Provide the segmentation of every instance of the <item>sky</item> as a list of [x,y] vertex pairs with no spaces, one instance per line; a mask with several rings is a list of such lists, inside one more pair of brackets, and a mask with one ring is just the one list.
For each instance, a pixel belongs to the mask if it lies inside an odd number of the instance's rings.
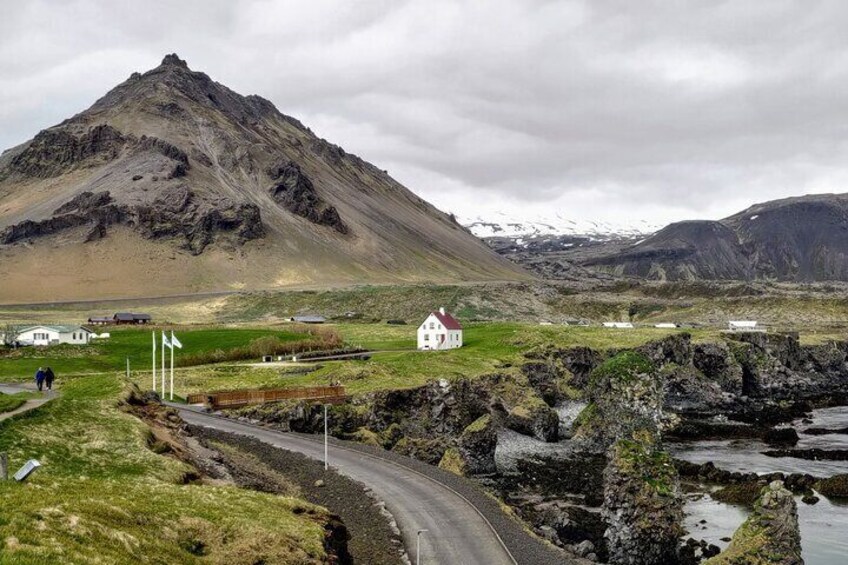
[[190,65],[240,93],[261,95],[320,135],[375,164],[442,209],[468,218],[500,213],[526,218],[558,216],[628,226],[644,223],[659,225],[683,219],[718,219],[765,200],[820,192],[848,192],[848,3],[837,1],[621,1],[261,0],[101,1],[83,0],[0,0],[0,148],[12,147],[85,108],[132,73],[156,67],[166,53],[176,52]]

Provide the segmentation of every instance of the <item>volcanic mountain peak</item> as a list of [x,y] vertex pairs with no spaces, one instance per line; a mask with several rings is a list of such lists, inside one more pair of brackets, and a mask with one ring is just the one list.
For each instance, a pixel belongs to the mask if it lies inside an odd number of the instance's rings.
[[[283,115],[269,101],[257,96],[242,96],[190,67],[174,53],[153,70],[132,75],[86,110],[0,156],[0,259],[29,284],[34,256],[45,255],[44,249],[63,249],[63,257],[78,257],[70,270],[102,271],[101,261],[134,256],[134,237],[147,241],[166,254],[168,248],[186,251],[199,273],[184,269],[177,287],[205,288],[267,286],[283,282],[484,279],[526,277],[519,270],[500,258],[450,218],[404,188],[383,171],[317,136],[295,119]],[[149,269],[138,283],[141,288],[162,275]],[[96,263],[89,252],[95,244],[102,251]],[[86,292],[100,292],[101,286],[88,285]],[[245,262],[231,263],[237,256]]]

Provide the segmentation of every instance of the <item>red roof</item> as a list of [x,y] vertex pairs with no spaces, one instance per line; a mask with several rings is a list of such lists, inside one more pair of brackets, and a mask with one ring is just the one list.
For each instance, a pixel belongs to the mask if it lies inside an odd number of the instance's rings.
[[453,330],[460,330],[463,328],[458,321],[451,315],[447,313],[443,314],[438,311],[431,312],[441,323],[446,329]]

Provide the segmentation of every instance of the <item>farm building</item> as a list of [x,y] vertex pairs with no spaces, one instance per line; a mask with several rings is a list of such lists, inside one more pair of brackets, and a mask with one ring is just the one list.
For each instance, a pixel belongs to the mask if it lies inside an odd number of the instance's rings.
[[446,312],[443,307],[429,315],[417,330],[417,349],[422,350],[442,350],[463,347],[463,330],[459,322],[450,314]]
[[87,320],[89,325],[132,324],[146,324],[151,323],[152,318],[149,314],[139,313],[116,313],[110,317],[91,317]]
[[16,341],[22,345],[45,346],[63,344],[67,344],[84,345],[89,343],[92,337],[93,332],[81,326],[51,325],[28,326],[19,330]]
[[627,329],[631,329],[634,327],[632,323],[628,322],[604,322],[602,326],[606,328]]
[[326,320],[323,316],[307,315],[302,316],[295,316],[289,319],[292,322],[308,324],[322,324],[326,322]]
[[728,330],[731,332],[763,332],[766,330],[764,328],[758,327],[758,321],[728,321]]
[[673,323],[658,323],[653,326],[656,328],[667,329],[678,328],[677,324]]
[[139,313],[116,313],[113,317],[113,323],[118,324],[136,324],[138,325],[151,323],[152,318],[149,314]]

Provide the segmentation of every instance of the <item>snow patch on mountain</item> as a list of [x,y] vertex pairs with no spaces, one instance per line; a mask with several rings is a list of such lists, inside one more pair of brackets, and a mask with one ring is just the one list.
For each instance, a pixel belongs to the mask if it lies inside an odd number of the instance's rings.
[[633,225],[623,225],[600,221],[569,218],[557,213],[551,216],[524,217],[511,213],[497,212],[486,216],[460,217],[458,221],[478,237],[530,238],[547,235],[558,236],[582,236],[600,240],[624,237],[637,237],[649,235],[663,227],[643,220]]

